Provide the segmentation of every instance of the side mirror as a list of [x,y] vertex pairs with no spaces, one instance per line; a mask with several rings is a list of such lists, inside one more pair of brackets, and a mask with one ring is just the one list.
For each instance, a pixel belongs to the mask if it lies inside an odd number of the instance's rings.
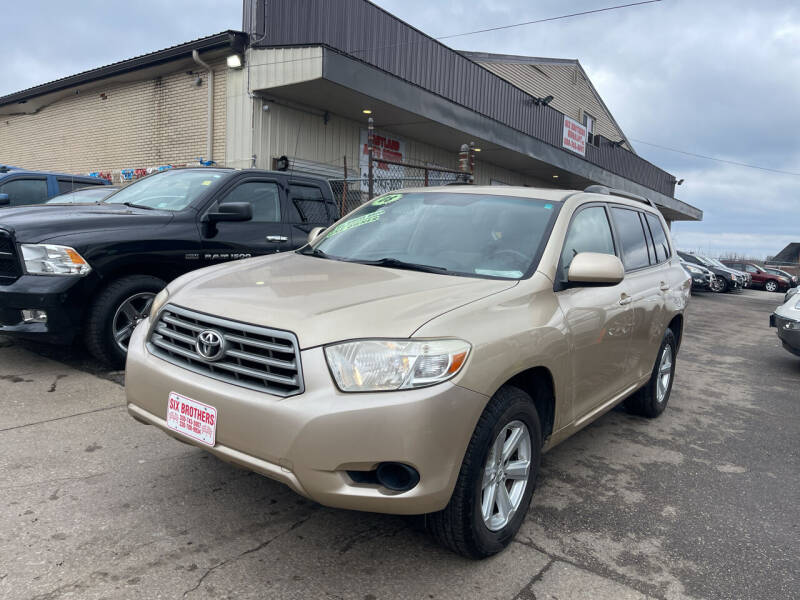
[[218,206],[218,211],[207,213],[206,220],[211,223],[227,221],[234,222],[247,221],[252,219],[252,205],[247,202],[231,202],[229,203],[223,203]]
[[326,228],[322,227],[314,227],[308,234],[307,240],[310,245],[315,240],[324,232]]
[[6,206],[10,205],[10,198],[8,194],[4,193],[0,193],[0,206]]
[[578,284],[615,285],[619,283],[624,279],[624,266],[618,257],[609,254],[586,252],[576,254],[571,263],[568,272],[568,282]]

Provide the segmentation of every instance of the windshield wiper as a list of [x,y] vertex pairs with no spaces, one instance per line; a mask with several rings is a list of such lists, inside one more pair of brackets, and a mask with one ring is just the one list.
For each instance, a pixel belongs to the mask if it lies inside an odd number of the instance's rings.
[[122,203],[117,203],[132,208],[139,208],[149,210],[156,210],[152,207],[148,207],[150,206],[136,204],[129,202],[124,202]]
[[413,263],[404,261],[394,258],[387,257],[375,260],[348,260],[348,262],[354,262],[367,265],[375,266],[379,266],[409,270],[433,273],[446,273],[450,271],[446,268],[437,266]]
[[297,251],[298,253],[309,256],[312,256],[329,259],[334,259],[323,251],[317,248],[312,248],[310,245],[304,248]]

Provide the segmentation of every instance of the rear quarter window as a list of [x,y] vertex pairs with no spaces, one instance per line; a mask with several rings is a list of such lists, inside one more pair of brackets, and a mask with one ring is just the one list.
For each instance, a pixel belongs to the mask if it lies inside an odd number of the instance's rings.
[[669,258],[670,254],[670,249],[668,239],[660,219],[657,216],[650,213],[645,213],[646,220],[653,238],[656,254],[657,263],[663,262]]

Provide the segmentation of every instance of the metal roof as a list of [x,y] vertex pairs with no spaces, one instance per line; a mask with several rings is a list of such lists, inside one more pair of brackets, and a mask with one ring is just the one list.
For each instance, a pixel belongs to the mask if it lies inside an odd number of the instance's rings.
[[243,51],[247,41],[247,35],[241,32],[231,30],[227,30],[222,32],[176,45],[160,50],[113,63],[19,91],[5,96],[0,97],[0,106],[16,103],[25,103],[28,99],[74,86],[102,79],[134,70],[167,62],[191,54],[193,50],[208,50],[228,46],[237,51]]

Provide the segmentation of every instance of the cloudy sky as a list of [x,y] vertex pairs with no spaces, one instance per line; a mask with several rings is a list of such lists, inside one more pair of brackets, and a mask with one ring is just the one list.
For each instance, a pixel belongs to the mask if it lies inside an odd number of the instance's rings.
[[[686,181],[678,190],[678,197],[705,211],[703,223],[676,224],[673,233],[680,247],[715,254],[734,251],[759,257],[775,253],[790,241],[800,241],[800,4],[795,0],[663,0],[658,3],[446,40],[454,49],[578,59],[640,155]],[[0,43],[0,95],[229,28],[241,28],[241,0],[183,0],[130,2],[41,0],[3,2],[3,32]],[[471,0],[380,0],[376,3],[432,36],[441,36],[628,3],[634,0]],[[791,173],[786,174],[706,160],[661,149],[650,144]]]

